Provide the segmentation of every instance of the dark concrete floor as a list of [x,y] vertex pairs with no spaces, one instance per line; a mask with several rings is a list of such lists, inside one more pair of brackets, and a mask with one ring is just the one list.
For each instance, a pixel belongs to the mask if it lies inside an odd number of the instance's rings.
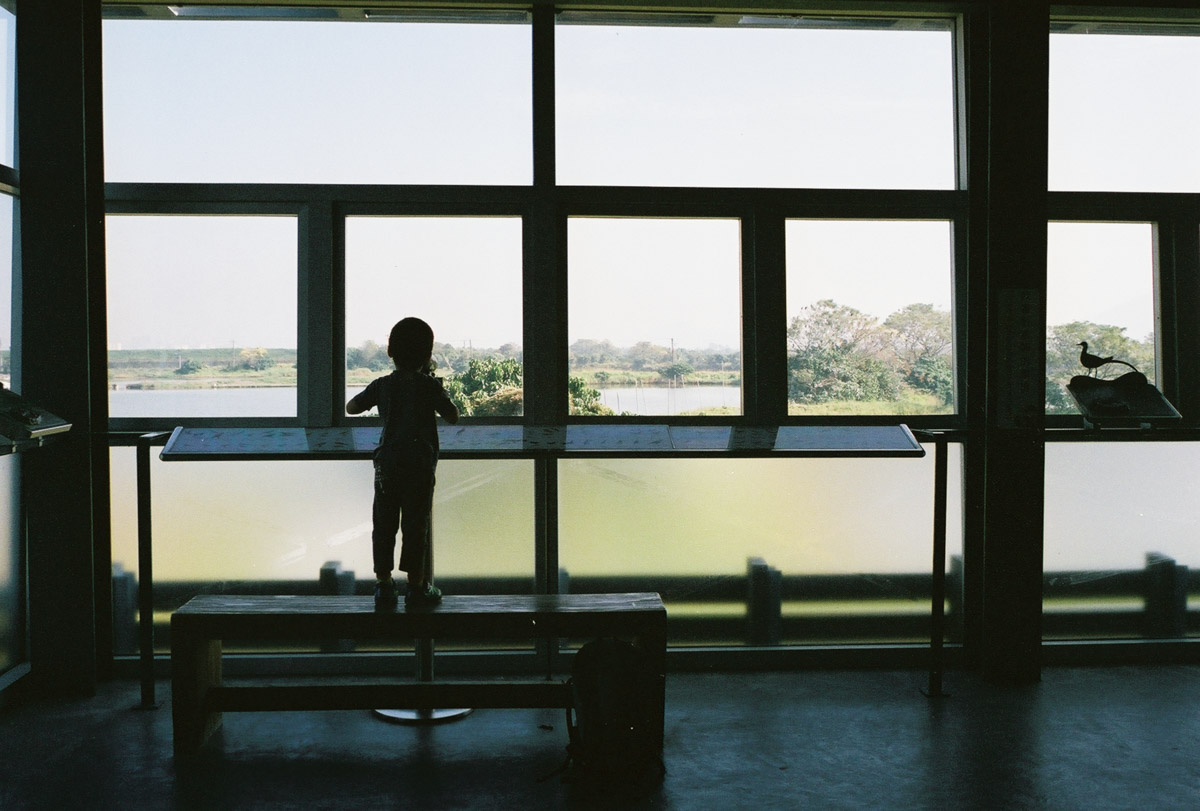
[[970,674],[947,674],[945,699],[923,697],[924,675],[912,672],[813,672],[669,675],[665,779],[644,801],[601,803],[557,779],[537,780],[562,762],[567,735],[558,711],[480,710],[453,724],[415,728],[386,723],[368,712],[226,714],[225,725],[191,766],[177,765],[172,757],[169,684],[158,684],[158,710],[138,710],[138,684],[126,680],[102,684],[94,699],[14,702],[0,712],[0,809],[481,809],[602,807],[696,809],[1200,809],[1200,666],[1046,669],[1041,684],[1025,688],[989,687]]

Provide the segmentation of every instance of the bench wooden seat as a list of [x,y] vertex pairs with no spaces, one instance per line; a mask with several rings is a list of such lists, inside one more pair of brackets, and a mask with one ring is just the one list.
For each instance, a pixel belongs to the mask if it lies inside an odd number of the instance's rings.
[[448,682],[284,684],[268,682],[238,685],[222,684],[222,641],[313,639],[397,640],[471,638],[583,638],[617,636],[634,642],[647,653],[658,678],[658,748],[661,752],[665,683],[666,612],[659,595],[651,593],[626,594],[446,596],[437,607],[415,611],[375,612],[372,597],[326,596],[201,595],[179,608],[171,617],[172,705],[175,755],[194,754],[220,725],[222,711],[255,711],[388,708],[421,709],[449,706],[516,708],[568,707],[571,695],[562,682],[551,680],[460,681]]

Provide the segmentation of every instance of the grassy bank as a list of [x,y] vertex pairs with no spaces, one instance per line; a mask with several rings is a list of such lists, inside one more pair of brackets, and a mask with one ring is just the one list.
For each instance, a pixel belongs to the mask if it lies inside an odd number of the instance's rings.
[[297,382],[297,353],[295,349],[269,349],[231,347],[221,348],[174,350],[109,350],[109,385],[115,388],[195,389],[202,388],[245,388],[275,386],[295,386]]

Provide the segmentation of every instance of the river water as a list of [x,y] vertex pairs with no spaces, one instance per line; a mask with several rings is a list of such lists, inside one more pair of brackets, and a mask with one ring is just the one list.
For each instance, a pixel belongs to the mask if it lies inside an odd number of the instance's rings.
[[[254,388],[168,389],[118,389],[109,391],[110,417],[273,417],[294,416],[296,412],[296,389],[292,387],[261,387]],[[617,413],[672,416],[686,412],[719,407],[728,407],[740,411],[741,389],[735,386],[684,386],[671,388],[663,387],[612,388],[600,390],[602,403]],[[346,390],[348,398],[362,387],[353,387]]]

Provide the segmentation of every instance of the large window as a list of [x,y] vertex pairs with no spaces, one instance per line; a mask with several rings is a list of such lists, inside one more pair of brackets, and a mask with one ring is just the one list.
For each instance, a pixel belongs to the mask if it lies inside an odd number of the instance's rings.
[[706,25],[689,27],[587,24],[590,16],[566,11],[556,31],[557,154],[559,182],[571,184],[674,186],[949,189],[955,187],[953,44],[949,23],[908,23],[913,30],[863,30],[862,26],[804,17],[739,16],[728,25],[698,17]]
[[955,402],[954,338],[952,308],[953,272],[951,227],[949,222],[808,220],[787,221],[788,411],[800,415],[906,414],[952,413]]
[[15,16],[9,8],[13,3],[0,4],[0,113],[4,119],[3,127],[0,131],[0,164],[10,167],[14,165],[15,127],[15,33],[16,25]]
[[[495,421],[541,427],[597,420],[633,437],[637,421],[756,423],[832,417],[962,423],[960,308],[965,247],[953,20],[555,13],[365,11],[336,3],[327,7],[155,6],[145,19],[109,19],[104,26],[110,416],[122,432],[188,424],[281,424],[362,431],[374,421],[344,415],[345,399],[392,367],[385,348],[391,325],[412,314],[434,327],[436,370],[464,416],[439,465],[434,518],[437,580],[452,594],[553,589],[556,561],[570,589],[662,588],[672,606],[673,638],[708,644],[745,642],[747,558],[759,558],[784,574],[784,643],[918,641],[928,636],[933,461],[708,459],[470,460],[454,457],[462,437]],[[369,576],[370,464],[347,462],[153,463],[157,607],[228,582],[265,591],[313,590],[321,566],[333,559],[365,580]],[[114,561],[136,578],[132,451],[112,449]],[[960,496],[952,485],[950,526],[954,536]]]
[[[1153,384],[1187,390],[1194,384],[1179,377],[1173,354],[1194,339],[1195,320],[1169,306],[1180,295],[1185,302],[1199,270],[1192,249],[1173,247],[1175,228],[1196,231],[1193,195],[1200,190],[1200,163],[1193,148],[1200,126],[1193,101],[1200,91],[1200,39],[1195,28],[1098,21],[1056,23],[1050,42],[1049,129],[1049,186],[1052,191],[1089,193],[1052,195],[1052,216],[1068,215],[1048,224],[1046,414],[1075,414],[1078,410],[1065,385],[1078,374],[1113,379],[1139,370]],[[1189,442],[1105,442],[1116,435],[1097,430],[1088,442],[1051,442],[1046,446],[1044,534],[1044,635],[1046,639],[1171,638],[1194,634],[1195,545],[1191,540],[1194,449]],[[1085,343],[1088,353],[1117,360],[1090,371],[1079,358]],[[1078,417],[1057,424],[1081,425]]]
[[109,216],[107,222],[109,404],[111,417],[276,417],[297,415],[297,226],[295,217],[227,216]]
[[571,411],[583,415],[728,415],[741,413],[740,229],[737,220],[571,218],[569,225],[569,287],[568,330],[572,376]]
[[[1155,379],[1155,284],[1154,229],[1151,223],[1054,222],[1049,225],[1047,275],[1047,413],[1077,413],[1078,408],[1065,387],[1075,375],[1091,374],[1108,380],[1131,371],[1128,363],[1143,373],[1152,384]],[[1091,354],[1114,358],[1125,363],[1112,363],[1092,372],[1080,363],[1083,342]]]
[[346,358],[348,395],[358,391],[373,378],[394,368],[386,352],[389,330],[401,317],[422,317],[434,329],[436,374],[445,378],[447,389],[463,416],[521,416],[523,409],[522,366],[522,224],[519,218],[350,217],[346,222]]
[[106,21],[104,28],[105,159],[107,180],[150,182],[492,183],[528,184],[531,180],[530,32],[527,25],[453,23],[188,20]]
[[1193,100],[1200,94],[1200,41],[1195,28],[1123,27],[1120,34],[1114,25],[1082,24],[1060,26],[1069,33],[1053,34],[1050,39],[1049,184],[1051,190],[1185,192],[1200,192],[1200,158],[1193,146],[1200,135],[1200,115]]

